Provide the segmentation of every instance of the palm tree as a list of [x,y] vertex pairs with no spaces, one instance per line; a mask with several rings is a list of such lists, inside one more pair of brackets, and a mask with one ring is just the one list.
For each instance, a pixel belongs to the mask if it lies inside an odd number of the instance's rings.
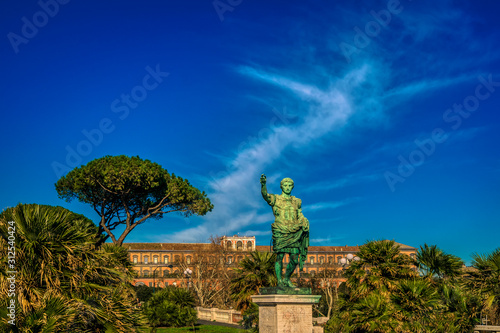
[[381,241],[371,241],[361,246],[357,254],[360,259],[351,263],[351,265],[344,274],[347,279],[346,284],[346,293],[340,295],[338,311],[330,324],[333,329],[344,332],[391,332],[402,326],[395,316],[396,311],[390,297],[398,289],[400,280],[408,280],[418,277],[413,268],[413,260],[408,256],[401,254],[398,245],[393,241],[383,240]]
[[196,322],[197,318],[196,310],[194,309],[195,299],[193,295],[187,290],[170,286],[154,293],[144,307],[144,311],[154,332],[158,326],[177,327],[182,327],[192,325]]
[[456,278],[462,274],[463,261],[459,258],[453,255],[445,253],[435,245],[430,246],[426,244],[423,245],[417,253],[417,265],[422,275],[423,275],[429,278],[434,278],[435,280],[452,279]]
[[410,280],[403,280],[398,283],[397,287],[391,295],[391,300],[394,305],[396,316],[401,323],[404,331],[413,332],[428,332],[427,328],[431,326],[432,322],[436,319],[432,317],[440,307],[441,298],[435,286],[429,280],[415,279]]
[[354,304],[350,318],[350,325],[354,332],[371,332],[376,333],[395,332],[398,325],[398,323],[394,315],[394,311],[390,303],[387,301],[386,296],[378,291],[374,291],[362,299],[358,302]]
[[418,264],[424,274],[420,275],[413,269],[416,263],[408,256],[401,254],[393,241],[373,241],[361,246],[358,254],[360,260],[352,264],[345,274],[347,278],[345,294],[341,294],[338,311],[327,325],[331,330],[356,333],[375,332],[435,332],[458,333],[471,331],[475,324],[481,307],[477,296],[461,287],[457,266],[461,268],[461,261],[456,257],[445,254],[435,247],[425,246],[421,248]]
[[399,280],[415,278],[416,274],[412,267],[414,263],[410,257],[401,254],[399,248],[394,241],[384,240],[379,241],[371,241],[361,246],[357,254],[360,260],[354,261],[344,274],[347,279],[346,284],[350,291],[351,297],[363,297],[375,290],[387,295],[395,288],[395,285]]
[[[135,332],[134,326],[140,322],[140,317],[131,305],[135,297],[129,282],[133,274],[126,250],[115,246],[106,245],[100,248],[94,246],[98,237],[97,228],[92,222],[83,216],[60,207],[31,204],[25,205],[21,204],[15,207],[6,209],[0,216],[0,303],[8,302],[7,295],[9,271],[7,264],[11,263],[16,271],[16,292],[15,299],[18,311],[15,318],[19,326],[25,327],[33,332],[102,332],[111,328],[117,332]],[[8,253],[15,246],[15,260],[9,263]],[[2,315],[3,328],[9,327]]]
[[453,333],[472,332],[475,325],[479,323],[478,318],[482,309],[481,298],[476,294],[468,290],[464,287],[464,284],[458,281],[446,282],[438,286],[438,291],[441,298],[442,309],[435,318],[436,327],[436,331]]
[[277,282],[274,265],[276,260],[276,256],[274,253],[266,252],[260,252],[256,251],[251,253],[250,257],[247,257],[240,261],[238,265],[239,267],[234,269],[235,275],[231,282],[231,296],[236,302],[236,308],[243,311],[247,309],[251,302],[250,296],[258,294],[261,287],[276,286]]
[[474,253],[472,265],[474,269],[469,272],[469,278],[465,281],[470,290],[474,291],[482,298],[485,311],[489,313],[493,324],[500,324],[500,247],[490,254],[482,255]]

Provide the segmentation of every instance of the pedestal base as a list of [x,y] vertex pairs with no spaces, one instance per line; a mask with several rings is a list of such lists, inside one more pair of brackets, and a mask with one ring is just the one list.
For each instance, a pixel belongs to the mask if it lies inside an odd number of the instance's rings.
[[287,287],[263,287],[259,289],[259,294],[262,295],[278,294],[293,295],[311,295],[311,288],[288,287]]
[[259,331],[263,333],[315,333],[324,332],[322,327],[313,327],[312,322],[312,305],[319,302],[321,296],[317,295],[293,295],[271,294],[269,295],[260,295],[252,296],[252,301],[259,306]]

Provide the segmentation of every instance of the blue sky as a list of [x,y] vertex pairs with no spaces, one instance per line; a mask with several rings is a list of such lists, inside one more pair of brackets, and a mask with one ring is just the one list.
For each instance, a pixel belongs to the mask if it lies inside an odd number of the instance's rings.
[[0,5],[1,57],[2,161],[0,165],[1,209],[21,203],[60,205],[98,220],[91,208],[77,202],[67,203],[58,198],[53,184],[70,169],[106,155],[130,155],[152,160],[207,192],[216,208],[204,217],[184,218],[175,214],[140,226],[125,240],[129,242],[204,242],[212,235],[255,235],[259,245],[269,244],[272,212],[260,195],[259,174],[266,173],[270,193],[280,193],[279,181],[286,176],[295,180],[294,195],[302,199],[304,213],[311,223],[311,245],[360,245],[372,239],[392,239],[414,247],[431,243],[469,262],[472,253],[489,253],[500,246],[500,197],[499,118],[500,93],[499,4],[494,1],[469,2],[465,1],[273,1],[224,0],[216,1],[39,1],[5,1]]

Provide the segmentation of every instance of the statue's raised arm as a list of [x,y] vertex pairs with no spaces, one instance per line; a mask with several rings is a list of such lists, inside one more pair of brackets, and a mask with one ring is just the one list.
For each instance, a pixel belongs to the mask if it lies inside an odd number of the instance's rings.
[[267,184],[266,186],[267,180],[265,174],[262,174],[260,178],[261,188],[261,192],[262,196],[266,202],[270,203],[271,199],[270,195],[267,192]]

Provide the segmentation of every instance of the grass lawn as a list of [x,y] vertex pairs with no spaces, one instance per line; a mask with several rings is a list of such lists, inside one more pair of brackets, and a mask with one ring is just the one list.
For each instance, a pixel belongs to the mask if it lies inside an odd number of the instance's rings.
[[[211,325],[195,325],[195,332],[192,327],[178,328],[159,328],[156,333],[185,333],[189,332],[212,333],[248,333],[249,331],[241,329],[228,327],[219,326]],[[144,329],[144,333],[149,333],[149,329]]]

